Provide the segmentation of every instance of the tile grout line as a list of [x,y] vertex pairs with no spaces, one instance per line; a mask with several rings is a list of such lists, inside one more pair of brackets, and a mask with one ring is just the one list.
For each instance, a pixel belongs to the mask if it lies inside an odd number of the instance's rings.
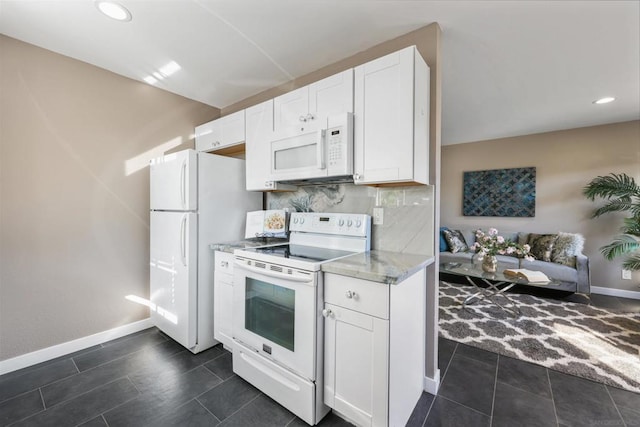
[[46,410],[47,408],[46,403],[45,403],[42,391],[42,388],[38,388],[39,393],[41,398],[42,406],[43,404],[43,409]]
[[474,412],[482,415],[491,417],[491,416],[483,412],[476,409],[463,404],[452,399],[444,396],[438,396],[441,398],[460,406],[470,410]]
[[198,397],[195,397],[192,399],[208,413],[213,416],[215,420],[217,420],[219,424],[222,423],[222,420],[218,419],[208,408],[199,401]]
[[556,406],[553,390],[549,374],[549,369],[545,368],[546,375],[548,383],[551,396],[552,405],[554,410],[554,414],[556,419],[556,426],[559,426],[559,421]]
[[125,377],[120,377],[123,378],[127,378],[127,379],[133,386],[138,393],[137,395],[101,413],[100,415],[103,419],[108,427],[109,425],[106,419],[105,414],[114,410],[138,398],[142,395],[136,386],[131,380],[127,374]]
[[260,392],[254,398],[249,401],[232,413],[227,416],[224,420],[221,420],[221,423],[229,419],[236,414],[249,405],[261,396],[264,394],[258,390]]
[[[296,420],[297,416],[295,414],[291,413],[293,416],[293,418],[284,424],[284,427],[287,427]],[[288,412],[288,409],[287,410]]]
[[620,411],[617,404],[616,403],[611,394],[608,387],[605,384],[605,388],[607,392],[607,393],[611,400],[624,426],[627,426],[627,424],[624,419],[624,418],[620,412]]
[[498,354],[498,357],[496,362],[496,366],[494,374],[494,387],[492,399],[490,418],[490,426],[493,426],[494,418],[495,401],[497,386],[498,380],[498,376],[500,360],[500,354]]
[[[451,341],[455,343],[455,346],[450,357],[446,367],[445,368],[445,372],[441,379],[440,380],[440,384],[442,384],[447,374],[449,368],[453,360],[453,358],[457,351],[459,343],[454,341]],[[440,388],[439,386],[438,390]]]
[[422,424],[423,427],[425,426],[430,413],[433,408],[435,401],[439,395],[440,388],[446,377],[449,368],[453,360],[453,358],[457,351],[458,347],[460,343],[453,341],[456,344],[455,345],[448,362],[446,367],[445,367],[443,376],[441,377],[440,382],[438,389],[438,393],[436,393],[427,413],[424,420]]
[[426,426],[426,423],[430,413],[433,408],[433,405],[434,407],[437,396],[436,394],[434,397],[434,398],[429,406],[429,409],[428,409],[424,420],[421,426],[424,427]]
[[[46,409],[47,410],[54,409],[75,399],[85,395],[98,389],[113,383],[123,378],[127,378],[131,382],[127,375],[126,375],[111,380],[102,384],[96,386],[79,394],[73,396],[61,401],[54,405]],[[131,383],[133,384],[135,388],[135,384]]]
[[77,373],[80,373],[81,372],[76,363],[76,362],[73,357],[70,357],[70,359],[77,371]]

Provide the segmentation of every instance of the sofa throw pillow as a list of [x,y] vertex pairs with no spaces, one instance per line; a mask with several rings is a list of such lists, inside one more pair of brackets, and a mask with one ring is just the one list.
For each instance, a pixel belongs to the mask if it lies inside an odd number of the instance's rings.
[[439,244],[440,248],[440,252],[446,251],[448,250],[448,246],[445,238],[444,231],[449,229],[446,227],[440,227],[440,242]]
[[550,262],[551,260],[554,245],[557,238],[557,234],[538,234],[532,233],[529,234],[528,243],[531,246],[530,253],[535,259]]
[[448,229],[443,231],[449,250],[453,253],[462,252],[468,251],[468,246],[462,233],[460,230],[452,230]]
[[576,267],[576,260],[575,256],[583,252],[585,239],[581,234],[559,232],[553,248],[551,260],[552,262],[568,266],[574,268]]

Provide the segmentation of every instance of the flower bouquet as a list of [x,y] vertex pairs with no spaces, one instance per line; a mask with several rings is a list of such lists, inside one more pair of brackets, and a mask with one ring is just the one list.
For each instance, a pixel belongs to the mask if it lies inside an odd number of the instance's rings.
[[521,245],[515,242],[507,240],[502,236],[498,235],[498,230],[490,227],[487,233],[478,228],[475,233],[476,241],[470,248],[481,255],[479,256],[483,261],[483,269],[488,272],[495,272],[497,263],[495,255],[504,255],[515,256],[520,258],[524,258],[532,262],[535,259],[529,254],[531,247],[527,244]]

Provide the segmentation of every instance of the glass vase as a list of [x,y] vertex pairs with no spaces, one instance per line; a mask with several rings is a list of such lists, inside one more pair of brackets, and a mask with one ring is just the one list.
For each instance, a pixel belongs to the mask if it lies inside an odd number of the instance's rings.
[[495,273],[497,270],[497,260],[495,256],[489,255],[485,255],[482,261],[482,270],[488,273]]

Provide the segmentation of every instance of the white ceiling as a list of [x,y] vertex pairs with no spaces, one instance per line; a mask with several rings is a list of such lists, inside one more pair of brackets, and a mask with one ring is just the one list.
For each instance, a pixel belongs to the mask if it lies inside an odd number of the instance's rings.
[[[140,81],[170,61],[176,61],[183,69],[155,85],[172,92],[221,108],[435,21],[442,27],[442,65],[443,145],[640,119],[640,0],[614,1],[521,1],[287,0],[119,0],[134,16],[130,23],[117,22],[100,14],[92,0],[0,0],[0,33],[66,55]],[[604,96],[616,96],[616,102],[595,106],[592,101]]]

